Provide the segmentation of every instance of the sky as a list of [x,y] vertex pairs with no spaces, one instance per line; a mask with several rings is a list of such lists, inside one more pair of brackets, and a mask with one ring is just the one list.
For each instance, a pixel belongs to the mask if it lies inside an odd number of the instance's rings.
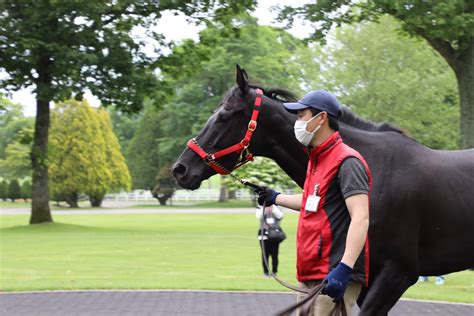
[[[188,23],[184,15],[175,16],[172,12],[165,12],[158,23],[157,29],[169,40],[179,41],[188,38],[198,40],[198,32],[202,29]],[[278,5],[282,6],[287,5],[296,6],[309,2],[306,0],[279,0],[275,1],[263,0],[258,0],[258,6],[253,15],[258,18],[259,24],[264,25],[284,26],[273,21],[278,13],[270,11],[272,7]],[[12,94],[10,98],[13,102],[24,105],[24,114],[27,116],[36,116],[36,103],[35,96],[31,89],[24,89]],[[311,28],[303,22],[297,21],[289,32],[294,36],[300,38],[306,37],[311,33]],[[92,95],[89,91],[86,91],[84,97],[94,106],[100,106],[99,100]]]

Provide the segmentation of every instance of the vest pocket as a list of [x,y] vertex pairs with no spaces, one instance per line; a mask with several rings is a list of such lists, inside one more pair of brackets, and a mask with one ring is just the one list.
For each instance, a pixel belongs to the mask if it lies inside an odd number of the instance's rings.
[[323,246],[323,237],[322,232],[323,231],[319,232],[319,235],[317,247],[317,256],[318,260],[321,260],[322,256]]

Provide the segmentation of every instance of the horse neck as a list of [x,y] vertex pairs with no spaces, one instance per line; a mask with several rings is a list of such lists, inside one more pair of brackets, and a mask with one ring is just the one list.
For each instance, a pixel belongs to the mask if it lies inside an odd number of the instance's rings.
[[255,132],[254,137],[250,146],[250,150],[257,156],[263,156],[273,160],[302,188],[304,184],[308,157],[304,151],[302,145],[298,142],[294,136],[294,122],[296,118],[285,110],[283,106],[280,102],[265,98],[262,107],[258,120],[258,126]]

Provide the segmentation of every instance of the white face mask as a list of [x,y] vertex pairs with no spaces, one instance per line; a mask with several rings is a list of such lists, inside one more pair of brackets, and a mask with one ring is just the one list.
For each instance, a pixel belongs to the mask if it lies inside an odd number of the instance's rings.
[[308,132],[307,129],[307,124],[318,117],[322,112],[310,119],[311,120],[305,121],[299,120],[295,121],[294,130],[295,135],[297,140],[302,144],[305,146],[308,146],[312,140],[314,136],[317,131],[321,126],[322,125],[318,125],[312,132]]

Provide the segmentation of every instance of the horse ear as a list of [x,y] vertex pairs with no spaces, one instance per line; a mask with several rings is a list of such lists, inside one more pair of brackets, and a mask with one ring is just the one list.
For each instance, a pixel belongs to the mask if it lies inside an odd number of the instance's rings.
[[242,92],[244,93],[247,91],[248,87],[248,78],[246,73],[237,63],[236,68],[236,82]]
[[242,72],[247,82],[248,82],[248,75],[245,69],[242,68]]

